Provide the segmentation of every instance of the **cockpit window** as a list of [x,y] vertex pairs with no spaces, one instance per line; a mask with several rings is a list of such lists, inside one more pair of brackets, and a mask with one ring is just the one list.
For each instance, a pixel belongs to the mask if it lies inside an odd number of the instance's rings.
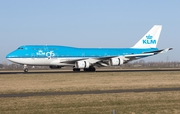
[[19,47],[18,50],[23,50],[23,47]]

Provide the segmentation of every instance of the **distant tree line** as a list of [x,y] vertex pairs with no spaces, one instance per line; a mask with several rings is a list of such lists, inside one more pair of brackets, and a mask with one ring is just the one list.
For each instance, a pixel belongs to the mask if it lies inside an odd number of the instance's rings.
[[180,62],[174,61],[165,62],[161,61],[157,62],[146,62],[143,60],[139,60],[141,61],[137,61],[126,64],[121,67],[126,68],[180,68]]
[[[180,68],[180,62],[175,61],[167,62],[160,61],[158,62],[145,62],[144,60],[140,60],[138,61],[132,62],[125,64],[121,66],[114,66],[112,67],[121,68]],[[21,65],[13,63],[8,64],[8,63],[4,61],[4,63],[3,61],[0,65],[0,69],[13,70],[18,70],[23,69],[23,65]],[[50,69],[49,66],[29,66],[29,69]]]

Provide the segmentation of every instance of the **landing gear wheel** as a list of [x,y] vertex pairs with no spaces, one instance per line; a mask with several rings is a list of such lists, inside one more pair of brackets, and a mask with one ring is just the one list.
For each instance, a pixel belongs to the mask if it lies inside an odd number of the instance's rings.
[[23,68],[25,73],[29,72],[28,71],[28,67],[25,63]]
[[74,73],[75,72],[79,72],[81,70],[78,68],[73,68]]
[[84,68],[85,73],[86,72],[89,71],[89,68]]
[[26,74],[28,72],[28,68],[25,68],[24,71]]
[[91,70],[89,71],[95,72],[97,70],[93,67],[89,69]]
[[90,68],[84,68],[84,71],[87,72],[95,72],[97,70],[93,67],[88,67]]

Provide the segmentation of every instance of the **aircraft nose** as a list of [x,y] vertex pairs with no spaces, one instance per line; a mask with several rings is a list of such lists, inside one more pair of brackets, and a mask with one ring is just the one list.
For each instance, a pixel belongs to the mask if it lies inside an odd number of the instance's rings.
[[9,60],[13,58],[16,58],[17,57],[17,53],[14,51],[6,55],[6,58]]
[[7,56],[6,54],[6,58],[8,59],[12,57],[12,54],[10,52]]
[[16,58],[18,55],[17,51],[13,51],[8,54],[6,56],[7,60],[9,58]]
[[14,55],[12,51],[11,53],[10,53],[6,55],[6,59],[9,59],[7,60],[12,61]]
[[12,52],[8,54],[7,53],[6,59],[7,59],[12,62],[16,62],[14,63],[19,62],[17,58],[18,57],[16,52],[14,51]]

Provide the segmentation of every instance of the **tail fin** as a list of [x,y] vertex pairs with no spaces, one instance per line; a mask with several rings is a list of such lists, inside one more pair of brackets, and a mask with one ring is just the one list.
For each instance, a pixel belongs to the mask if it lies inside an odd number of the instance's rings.
[[160,34],[161,33],[162,25],[154,25],[140,40],[131,48],[156,48]]

